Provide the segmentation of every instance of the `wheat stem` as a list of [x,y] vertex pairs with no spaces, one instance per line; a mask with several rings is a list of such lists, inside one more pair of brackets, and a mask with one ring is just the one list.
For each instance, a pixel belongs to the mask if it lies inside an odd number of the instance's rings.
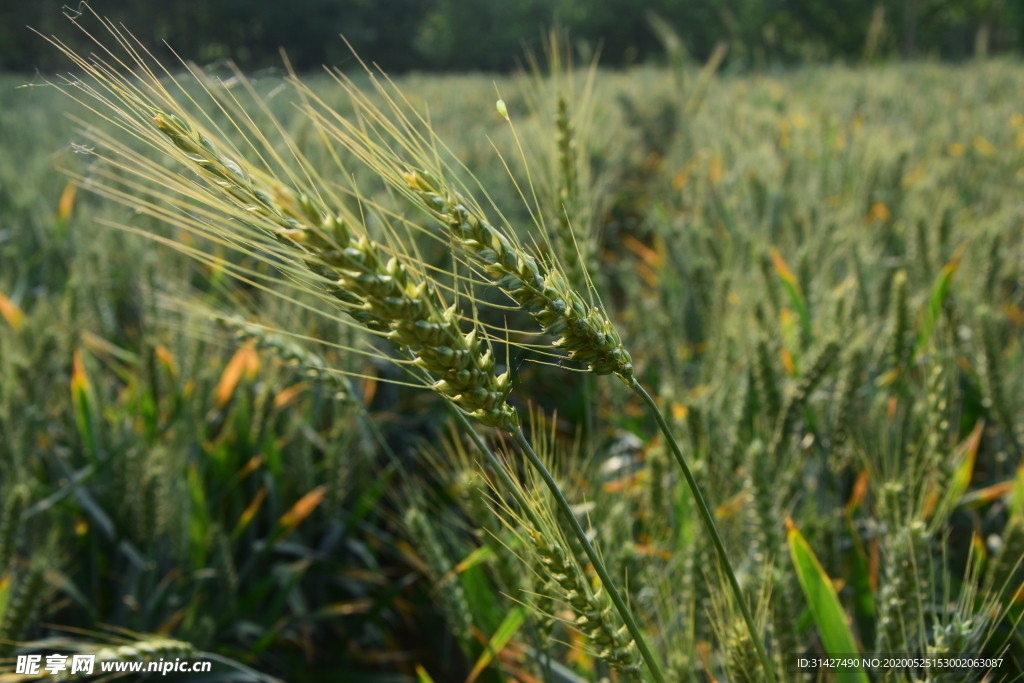
[[768,683],[775,683],[775,677],[744,594],[737,580],[711,512],[702,494],[694,476],[668,424],[655,401],[638,381],[631,386],[649,408],[671,448],[674,455],[682,470],[701,515],[703,522],[715,548],[725,574],[736,597]]

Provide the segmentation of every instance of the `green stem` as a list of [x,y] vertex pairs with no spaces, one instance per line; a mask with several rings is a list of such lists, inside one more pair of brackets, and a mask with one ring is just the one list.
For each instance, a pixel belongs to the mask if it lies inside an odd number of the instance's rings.
[[628,629],[652,675],[657,683],[667,683],[655,657],[649,648],[633,616],[615,586],[603,562],[597,554],[554,478],[534,451],[520,428],[516,427],[511,434],[527,457],[539,473],[551,492],[559,508],[566,518],[601,580],[604,587]]
[[[479,450],[487,459],[505,486],[515,499],[520,509],[526,514],[534,528],[541,529],[541,522],[535,511],[529,507],[503,464],[498,459],[476,431],[463,412],[451,401],[447,401],[452,413]],[[551,656],[549,651],[545,651],[543,655],[544,659],[544,675],[546,683],[551,681]],[[538,655],[543,649],[543,644],[537,642],[537,649]]]
[[506,470],[505,465],[500,462],[473,427],[463,412],[451,401],[447,401],[454,416],[477,447],[484,455],[492,466],[504,485],[509,491],[519,506],[527,516],[531,524],[536,528],[540,528],[541,522],[535,511],[527,505],[526,501],[522,496],[518,487]]
[[712,540],[725,573],[733,590],[754,644],[768,683],[775,683],[775,677],[746,599],[734,573],[712,514],[669,426],[654,400],[639,382],[634,382],[631,387],[649,407],[671,448],[675,458],[682,470],[699,509],[706,529]]

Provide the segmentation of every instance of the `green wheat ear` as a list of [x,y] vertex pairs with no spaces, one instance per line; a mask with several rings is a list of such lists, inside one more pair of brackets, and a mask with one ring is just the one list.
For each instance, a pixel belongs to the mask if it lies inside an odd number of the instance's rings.
[[0,576],[8,571],[17,550],[18,540],[22,525],[21,516],[27,504],[29,497],[29,492],[27,487],[23,485],[16,485],[9,490],[3,503],[2,517],[0,517]]
[[623,346],[616,328],[601,310],[587,303],[559,269],[542,263],[491,225],[483,215],[473,210],[457,192],[426,171],[409,171],[404,176],[407,185],[421,200],[423,204],[448,230],[454,244],[468,255],[487,277],[510,296],[520,306],[532,315],[545,333],[560,338],[554,344],[573,360],[586,365],[595,374],[616,374],[629,386],[634,382],[632,358]]
[[17,587],[16,591],[7,608],[0,623],[0,655],[7,655],[16,647],[16,643],[26,631],[30,623],[33,613],[38,606],[45,586],[45,574],[46,564],[41,560],[35,560],[29,571],[21,580]]
[[561,598],[569,604],[577,614],[575,626],[588,636],[597,648],[597,655],[630,681],[640,682],[641,662],[635,644],[625,627],[616,620],[612,605],[605,592],[600,589],[592,590],[576,560],[557,539],[551,541],[552,529],[541,531],[529,529],[529,538],[551,585],[557,585]]
[[554,227],[558,240],[558,255],[565,267],[566,274],[573,288],[577,291],[584,291],[588,288],[586,263],[589,255],[589,243],[585,236],[577,240],[576,215],[579,199],[579,183],[577,169],[577,144],[575,136],[575,128],[569,116],[569,106],[565,97],[560,95],[557,100],[556,135],[557,163],[560,177],[559,200],[560,204]]
[[432,525],[418,503],[414,503],[407,508],[405,515],[405,525],[417,546],[423,550],[431,578],[436,583],[436,588],[441,598],[442,609],[464,653],[468,655],[472,641],[473,619],[465,593],[457,575],[453,576],[449,575],[453,567]]

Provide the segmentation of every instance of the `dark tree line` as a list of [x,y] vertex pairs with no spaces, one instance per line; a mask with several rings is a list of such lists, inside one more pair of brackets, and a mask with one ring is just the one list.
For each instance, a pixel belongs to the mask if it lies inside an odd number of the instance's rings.
[[[306,70],[325,64],[344,66],[353,57],[339,36],[343,34],[360,55],[393,72],[413,70],[504,70],[512,67],[525,46],[539,46],[541,29],[557,20],[585,50],[601,47],[602,63],[613,67],[659,57],[664,51],[650,20],[652,11],[673,27],[694,59],[704,59],[721,40],[729,44],[729,60],[742,66],[840,58],[853,61],[869,57],[936,57],[956,59],[1017,49],[1017,35],[1024,26],[1024,0],[675,0],[340,0],[93,0],[92,7],[105,16],[125,24],[143,42],[151,45],[166,41],[180,53],[202,63],[231,58],[247,70],[280,64],[279,48],[284,47],[296,68]],[[26,71],[59,69],[65,64],[55,50],[25,27],[55,34],[78,48],[87,42],[64,20],[63,0],[0,0],[0,69]]]

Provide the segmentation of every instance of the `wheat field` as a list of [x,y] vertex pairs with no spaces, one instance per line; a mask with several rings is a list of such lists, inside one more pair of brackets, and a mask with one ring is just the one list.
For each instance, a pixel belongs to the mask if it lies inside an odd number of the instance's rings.
[[[384,681],[1012,681],[1023,672],[1024,511],[1022,337],[1024,330],[1024,70],[1015,60],[810,67],[736,74],[711,62],[615,71],[591,68],[553,35],[547,53],[525,58],[521,74],[384,77],[358,69],[293,76],[284,69],[252,75],[165,61],[166,73],[138,52],[116,67],[68,55],[68,77],[0,77],[0,644],[6,681],[33,678],[14,669],[18,654],[80,651],[148,662],[177,652],[215,662],[205,680]],[[838,655],[927,660],[933,664],[854,666],[840,673],[795,662]]]

